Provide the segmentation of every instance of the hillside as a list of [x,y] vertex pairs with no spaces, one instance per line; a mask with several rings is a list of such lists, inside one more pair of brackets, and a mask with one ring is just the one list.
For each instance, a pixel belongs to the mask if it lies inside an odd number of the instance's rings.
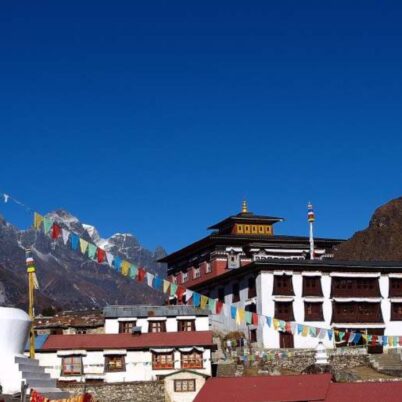
[[379,207],[374,213],[367,228],[354,234],[352,238],[338,246],[335,252],[335,259],[343,260],[380,261],[402,261],[402,196],[389,202]]
[[[99,308],[109,304],[161,303],[163,299],[161,294],[144,285],[124,277],[110,269],[107,264],[99,264],[83,256],[79,252],[73,251],[63,244],[62,240],[53,241],[42,233],[29,229],[25,231],[20,231],[0,217],[0,305],[10,305],[26,308],[27,302],[27,282],[25,262],[25,248],[31,248],[36,264],[40,288],[37,295],[38,312],[47,307],[66,309],[93,308]],[[103,240],[93,226],[83,224],[75,217],[63,210],[58,210],[47,215],[62,226],[78,234],[87,240],[95,243],[114,254],[145,267],[150,271],[165,277],[166,271],[164,264],[155,263],[157,259],[165,255],[165,251],[159,247],[153,252],[142,247],[136,238],[130,234],[117,234]]]

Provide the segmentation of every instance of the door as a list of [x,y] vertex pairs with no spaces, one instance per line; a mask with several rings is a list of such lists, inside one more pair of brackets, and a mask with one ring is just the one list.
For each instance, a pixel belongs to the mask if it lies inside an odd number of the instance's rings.
[[279,332],[280,340],[280,348],[294,348],[294,341],[293,334],[292,334],[288,332]]

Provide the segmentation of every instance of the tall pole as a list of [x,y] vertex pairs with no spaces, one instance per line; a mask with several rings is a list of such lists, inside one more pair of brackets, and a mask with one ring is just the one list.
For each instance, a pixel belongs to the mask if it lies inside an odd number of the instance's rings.
[[29,254],[27,251],[26,261],[28,277],[28,282],[29,302],[28,313],[32,321],[29,336],[29,357],[33,359],[35,358],[35,344],[34,323],[35,314],[34,309],[34,300],[35,278],[35,273],[36,271],[33,258]]
[[315,220],[315,216],[312,205],[309,201],[308,206],[308,215],[309,229],[309,233],[310,253],[310,259],[313,260],[314,260],[314,239],[313,228],[313,224]]

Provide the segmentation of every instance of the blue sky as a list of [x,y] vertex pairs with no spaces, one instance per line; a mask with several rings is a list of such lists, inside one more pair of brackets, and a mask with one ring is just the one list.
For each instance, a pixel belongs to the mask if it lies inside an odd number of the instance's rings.
[[[170,252],[206,234],[206,227],[239,210],[244,196],[253,212],[286,217],[286,222],[277,225],[277,234],[307,234],[306,204],[311,199],[317,214],[316,231],[318,236],[347,237],[366,226],[375,207],[402,194],[402,112],[402,4],[396,1],[280,1],[155,1],[143,2],[121,1],[28,1],[8,2],[0,5],[0,102],[1,168],[0,191],[11,194],[43,213],[62,207],[97,227],[105,237],[116,232],[133,232],[147,248],[161,244]],[[0,204],[0,213],[20,227],[28,226],[29,218],[13,205]]]

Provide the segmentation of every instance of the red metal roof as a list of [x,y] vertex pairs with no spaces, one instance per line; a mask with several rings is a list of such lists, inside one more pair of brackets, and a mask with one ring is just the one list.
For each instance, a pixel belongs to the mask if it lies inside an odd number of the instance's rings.
[[284,402],[309,401],[324,401],[330,384],[331,378],[331,374],[320,374],[316,375],[275,376],[243,377],[231,377],[209,378],[193,402],[275,402],[279,401]]
[[47,351],[77,349],[91,350],[112,349],[145,349],[151,347],[160,347],[199,346],[214,347],[211,331],[196,331],[194,332],[175,332],[153,333],[144,333],[139,335],[125,334],[85,334],[63,335],[50,335],[42,346],[41,351]]
[[402,382],[375,382],[353,383],[334,383],[330,385],[329,391],[325,402],[400,402],[402,399]]

